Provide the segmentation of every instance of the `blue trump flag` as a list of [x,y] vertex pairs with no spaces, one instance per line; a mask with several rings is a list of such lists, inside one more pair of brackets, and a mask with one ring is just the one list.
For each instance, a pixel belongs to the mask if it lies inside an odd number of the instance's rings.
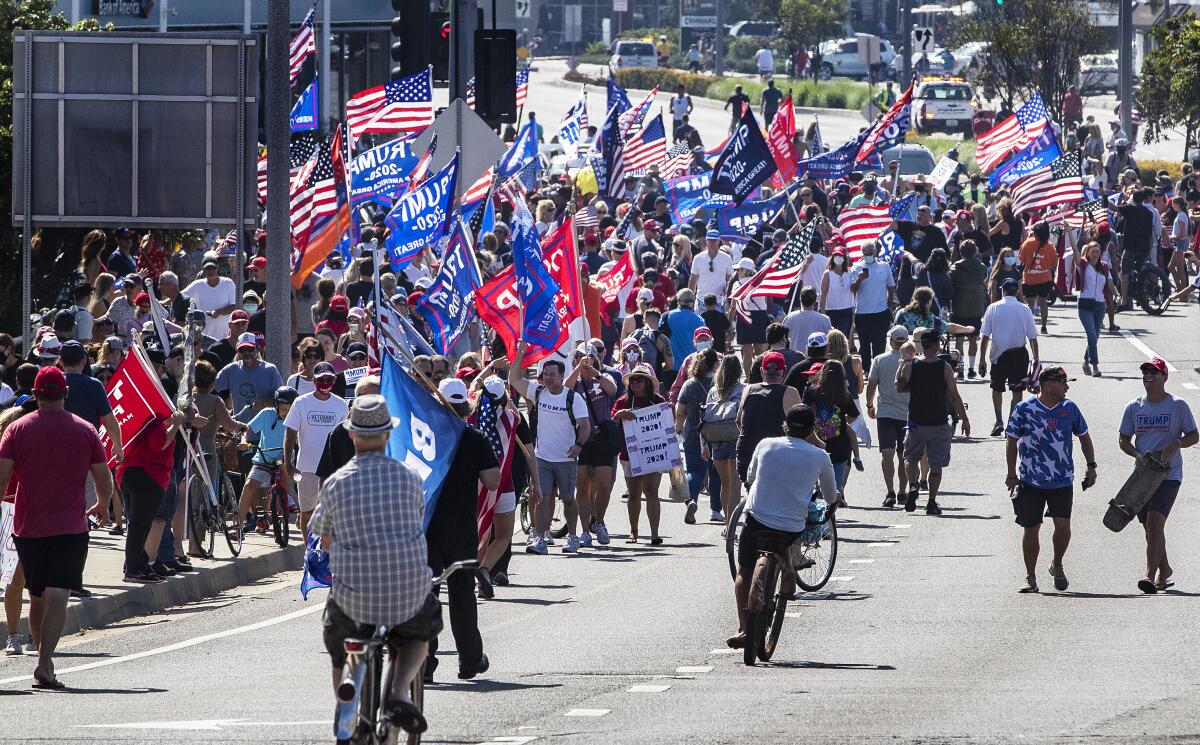
[[914,222],[916,219],[917,206],[915,202],[916,192],[913,192],[894,202],[889,209],[889,215],[896,221],[903,221]]
[[808,176],[818,180],[843,178],[855,170],[870,171],[882,168],[882,160],[878,150],[873,151],[864,161],[857,164],[853,161],[867,133],[865,129],[860,135],[829,152],[798,161],[797,178],[801,180]]
[[387,239],[388,255],[392,269],[397,272],[407,265],[422,248],[431,242],[446,235],[451,218],[451,206],[454,199],[459,160],[457,151],[455,156],[440,170],[415,189],[409,191],[399,198],[385,220],[389,233]]
[[524,307],[524,320],[521,337],[530,344],[547,349],[556,349],[560,341],[560,324],[555,298],[561,288],[546,268],[538,236],[533,224],[533,218],[522,201],[518,200],[512,219],[513,245],[513,268],[520,299]]
[[310,533],[307,538],[302,579],[300,586],[300,591],[303,599],[307,600],[309,593],[314,589],[331,587],[333,579],[329,559],[329,553],[322,548],[320,544],[321,537],[314,533]]
[[758,226],[770,222],[785,208],[794,186],[769,199],[761,201],[748,201],[741,204],[722,207],[715,212],[716,227],[723,239],[741,243],[748,242]]
[[391,431],[387,447],[388,456],[404,463],[414,469],[422,480],[425,505],[423,530],[427,530],[443,483],[451,465],[466,423],[447,409],[415,380],[389,355],[383,355],[381,361],[381,393],[387,401],[390,414],[399,420],[398,426]]
[[627,95],[626,91],[611,78],[606,80],[607,86],[607,90],[606,109],[611,110],[616,106],[618,115],[633,107]]
[[319,77],[314,77],[313,81],[304,91],[297,100],[290,114],[290,132],[294,133],[320,129],[319,115],[318,90]]
[[710,192],[731,195],[735,204],[740,204],[760,185],[768,180],[777,170],[774,158],[750,107],[746,106],[723,151],[718,158],[713,170]]
[[1033,171],[1049,164],[1063,154],[1051,128],[1047,127],[1042,133],[1024,148],[1016,152],[989,176],[989,188],[995,190],[1002,186],[1007,186]]
[[536,161],[538,156],[538,149],[535,125],[531,122],[523,126],[516,139],[502,158],[499,164],[500,181],[505,181],[518,173],[528,165],[530,161]]
[[372,149],[353,159],[350,164],[350,200],[354,207],[372,201],[390,210],[394,202],[394,196],[407,184],[409,175],[420,158],[412,151],[410,139],[398,139]]
[[882,248],[879,257],[880,262],[894,263],[898,264],[903,255],[905,244],[901,235],[890,228],[881,234],[879,238]]
[[710,191],[711,175],[708,171],[671,179],[663,182],[664,195],[668,201],[674,221],[678,224],[690,222],[701,209],[721,208],[733,203],[732,197],[724,194],[715,194]]
[[472,238],[460,215],[454,222],[442,260],[442,265],[429,288],[424,292],[415,309],[428,323],[433,332],[433,343],[439,354],[446,355],[464,331],[473,314],[474,308],[474,296],[482,282],[472,246]]

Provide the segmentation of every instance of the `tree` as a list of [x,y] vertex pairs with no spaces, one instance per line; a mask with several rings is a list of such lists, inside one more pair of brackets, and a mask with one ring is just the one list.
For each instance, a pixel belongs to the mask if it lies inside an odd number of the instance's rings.
[[817,0],[779,0],[779,19],[781,36],[790,46],[803,46],[811,48],[828,39],[839,37],[842,33],[844,25],[848,17],[848,9],[846,0],[831,0],[824,2]]
[[63,15],[54,11],[54,0],[0,0],[0,82],[0,150],[0,265],[10,269],[0,274],[0,329],[18,333],[21,327],[21,273],[11,268],[21,266],[22,241],[14,232],[11,222],[12,184],[13,88],[13,32],[24,30],[78,30],[95,31],[101,29],[94,19],[87,19],[74,28]]
[[983,87],[995,90],[1006,104],[1012,105],[1018,98],[1027,99],[1039,91],[1051,115],[1056,117],[1061,110],[1062,102],[1069,86],[1076,84],[1081,55],[1102,51],[1103,44],[1100,31],[1091,21],[1085,5],[1074,0],[1006,0],[1003,4],[988,2],[977,3],[975,12],[965,19],[959,34],[959,43],[980,42],[987,44],[978,78]]
[[1180,16],[1155,25],[1150,32],[1154,48],[1144,57],[1137,102],[1146,120],[1143,130],[1147,144],[1165,137],[1165,130],[1181,127],[1185,128],[1185,152],[1190,152],[1200,129],[1200,20],[1192,16]]

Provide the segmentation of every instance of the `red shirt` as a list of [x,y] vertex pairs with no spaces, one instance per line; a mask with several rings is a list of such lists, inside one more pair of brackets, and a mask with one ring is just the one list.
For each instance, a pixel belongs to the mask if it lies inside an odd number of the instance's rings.
[[79,417],[66,411],[39,411],[23,416],[8,427],[0,441],[0,459],[13,460],[13,476],[18,482],[15,499],[14,535],[32,538],[86,533],[88,529],[85,513],[85,484],[91,465],[107,461],[96,429]]
[[117,482],[121,483],[126,472],[130,467],[140,467],[157,483],[165,489],[169,486],[171,472],[174,462],[173,447],[165,442],[165,436],[168,428],[165,418],[160,418],[146,426],[141,434],[125,445],[124,451],[125,459],[117,471]]

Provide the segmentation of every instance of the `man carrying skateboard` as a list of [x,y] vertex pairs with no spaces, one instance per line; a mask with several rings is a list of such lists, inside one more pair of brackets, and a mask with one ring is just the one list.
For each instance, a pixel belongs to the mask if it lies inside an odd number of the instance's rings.
[[1148,453],[1156,453],[1159,461],[1170,466],[1167,474],[1138,515],[1144,526],[1147,544],[1147,576],[1138,582],[1139,589],[1148,594],[1165,590],[1173,584],[1165,544],[1165,523],[1181,486],[1183,471],[1180,449],[1194,445],[1200,440],[1195,419],[1186,402],[1166,392],[1165,387],[1168,375],[1168,366],[1165,360],[1155,357],[1140,366],[1145,395],[1128,403],[1124,411],[1120,427],[1120,449],[1140,462],[1145,461]]
[[1023,527],[1022,548],[1027,575],[1021,593],[1035,593],[1039,591],[1036,579],[1036,565],[1040,551],[1039,534],[1044,515],[1053,519],[1053,558],[1048,569],[1057,590],[1064,591],[1070,586],[1061,563],[1071,537],[1070,521],[1073,493],[1073,436],[1077,436],[1087,463],[1087,469],[1082,485],[1085,491],[1096,482],[1096,467],[1093,444],[1084,418],[1077,405],[1066,398],[1069,387],[1067,373],[1063,367],[1047,367],[1039,374],[1040,392],[1036,397],[1018,403],[1011,415],[1006,428],[1008,473],[1005,486],[1014,491],[1013,504],[1017,524]]

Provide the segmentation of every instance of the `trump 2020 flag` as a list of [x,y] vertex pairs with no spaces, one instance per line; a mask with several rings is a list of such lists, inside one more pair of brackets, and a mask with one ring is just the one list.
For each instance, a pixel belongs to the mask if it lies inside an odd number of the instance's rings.
[[759,225],[772,222],[786,206],[793,189],[788,189],[767,200],[745,202],[740,205],[733,205],[717,209],[715,214],[716,226],[723,239],[745,244],[750,241]]
[[892,106],[878,119],[870,125],[866,131],[858,151],[854,157],[854,163],[860,163],[875,153],[902,142],[911,124],[911,109],[913,93],[913,83],[908,88]]
[[386,399],[391,415],[399,419],[399,425],[391,431],[387,447],[388,456],[404,463],[415,470],[422,480],[425,505],[423,530],[427,530],[435,508],[440,490],[451,465],[462,434],[466,426],[463,420],[449,411],[404,370],[391,355],[384,355],[381,361],[381,394]]
[[415,189],[409,191],[400,198],[384,220],[389,232],[387,239],[388,255],[393,271],[400,271],[427,244],[446,235],[448,229],[458,170],[459,156],[458,153],[440,170]]
[[320,543],[321,538],[318,534],[310,533],[307,538],[302,579],[300,586],[300,590],[303,599],[307,600],[309,593],[314,589],[331,587],[333,578],[331,570],[329,553],[322,548]]
[[1052,129],[1047,128],[1037,137],[1007,160],[988,177],[989,189],[997,190],[1002,186],[1008,186],[1024,176],[1054,161],[1062,155],[1056,138]]
[[314,76],[314,79],[297,100],[290,114],[290,131],[294,133],[320,129],[320,124],[318,117],[319,106],[318,101],[318,88],[319,78]]
[[439,354],[446,355],[462,334],[471,318],[474,307],[474,295],[482,282],[476,262],[469,231],[460,217],[456,219],[450,233],[450,239],[444,252],[442,265],[431,286],[427,289],[418,302],[415,309],[427,322],[433,333],[433,343]]
[[735,204],[739,204],[778,170],[769,146],[753,115],[751,108],[746,106],[736,127],[713,168],[710,192],[731,195]]
[[549,349],[556,348],[559,342],[561,326],[559,320],[556,297],[561,289],[544,264],[542,251],[531,215],[522,201],[518,198],[512,219],[513,241],[513,266],[520,299],[524,307],[524,321],[520,336],[530,344]]
[[588,127],[587,103],[586,92],[581,90],[579,101],[563,116],[559,126],[558,135],[559,142],[563,147],[569,158],[573,158],[578,155],[577,146],[582,139]]
[[506,180],[517,174],[531,162],[537,158],[538,154],[535,125],[531,122],[523,126],[516,139],[502,158],[499,164],[499,170],[501,181]]
[[420,158],[412,151],[410,139],[397,139],[372,149],[353,159],[350,164],[350,202],[355,207],[368,202],[374,202],[389,209],[394,205],[393,197],[407,184],[408,176]]

